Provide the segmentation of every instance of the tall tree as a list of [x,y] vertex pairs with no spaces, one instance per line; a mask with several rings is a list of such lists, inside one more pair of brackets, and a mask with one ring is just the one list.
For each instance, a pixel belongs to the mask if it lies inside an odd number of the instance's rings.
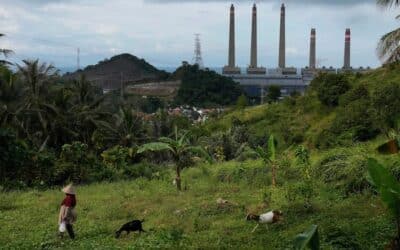
[[[378,48],[377,49],[379,58],[385,63],[389,63],[393,62],[398,61],[400,60],[400,28],[398,28],[384,35],[380,40],[378,44]],[[397,7],[400,5],[400,0],[377,0],[378,5],[380,5],[388,8]],[[400,15],[395,18],[400,19]]]
[[[35,145],[45,145],[49,139],[48,127],[51,120],[48,116],[52,113],[48,112],[52,110],[52,106],[47,105],[46,96],[50,86],[58,75],[58,70],[53,65],[44,63],[39,63],[39,60],[23,60],[24,65],[17,65],[18,69],[18,73],[21,77],[21,80],[26,84],[27,92],[23,107],[24,119],[20,126],[27,136],[29,138],[35,143],[33,134],[37,135],[36,138],[36,143],[41,143]],[[37,140],[42,141],[44,142],[38,142]]]

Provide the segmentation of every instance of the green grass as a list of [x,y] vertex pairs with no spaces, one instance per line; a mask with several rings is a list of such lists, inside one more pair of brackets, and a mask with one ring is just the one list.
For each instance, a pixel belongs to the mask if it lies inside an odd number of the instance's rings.
[[[58,190],[0,193],[0,248],[5,249],[123,249],[127,248],[136,249],[186,249],[190,248],[203,249],[291,249],[293,237],[313,224],[319,224],[323,249],[381,249],[394,233],[394,227],[379,199],[368,192],[364,194],[355,194],[344,197],[342,193],[325,184],[317,183],[317,194],[313,200],[312,209],[304,208],[301,198],[293,201],[287,198],[288,187],[297,181],[285,181],[282,174],[279,179],[279,186],[273,190],[269,185],[270,174],[259,161],[249,161],[244,163],[230,162],[212,165],[202,165],[183,171],[183,184],[188,190],[178,193],[172,183],[172,177],[165,180],[151,180],[139,179],[130,182],[102,183],[78,187],[77,204],[78,220],[75,226],[77,237],[74,242],[66,238],[60,240],[57,236],[57,220],[59,205],[64,195]],[[260,226],[255,233],[250,233],[255,224],[244,219],[248,212],[261,213],[271,209],[282,209],[285,214],[284,222],[267,228]],[[140,235],[136,233],[115,240],[114,233],[122,224],[134,219],[145,219],[144,228],[148,232]],[[221,197],[237,205],[222,207],[217,205],[216,200]],[[262,200],[268,201],[266,206]]]

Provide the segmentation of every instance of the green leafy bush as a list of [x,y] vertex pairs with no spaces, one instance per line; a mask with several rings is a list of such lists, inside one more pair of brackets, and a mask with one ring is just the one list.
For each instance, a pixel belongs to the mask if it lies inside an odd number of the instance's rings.
[[332,124],[331,131],[336,135],[350,132],[352,135],[354,141],[365,141],[373,138],[379,134],[379,131],[376,120],[375,111],[371,105],[370,101],[367,99],[360,99],[350,103],[344,107],[341,107],[338,111],[335,119]]
[[377,160],[370,158],[368,161],[368,165],[369,179],[372,184],[376,187],[380,195],[382,200],[386,205],[388,209],[392,215],[395,219],[397,226],[397,241],[400,241],[400,184],[394,177],[390,172],[390,171],[380,164]]
[[56,164],[55,177],[55,183],[60,184],[67,182],[81,183],[85,183],[94,181],[98,181],[102,180],[103,175],[107,176],[110,174],[104,172],[104,166],[98,162],[96,157],[88,151],[88,147],[86,144],[79,142],[74,142],[71,144],[67,144],[63,145],[62,150]]
[[396,83],[391,83],[378,86],[372,96],[372,101],[373,105],[377,110],[378,115],[382,122],[382,125],[390,128],[395,127],[397,121],[400,115],[400,84]]
[[162,178],[163,175],[166,170],[164,166],[162,166],[145,162],[141,162],[136,164],[126,166],[124,171],[123,174],[125,178],[134,179],[142,177],[149,179],[156,178]]
[[359,85],[351,89],[346,93],[340,97],[339,102],[340,106],[344,107],[345,106],[357,100],[364,99],[369,99],[370,97],[369,92],[365,85]]
[[332,226],[325,228],[324,233],[325,233],[323,238],[324,242],[325,242],[336,249],[348,249],[359,250],[363,249],[352,231],[348,230],[345,230],[340,228],[336,225],[335,225],[333,221]]
[[267,97],[268,102],[274,102],[278,101],[281,96],[281,88],[279,86],[273,85],[268,88]]
[[332,107],[338,106],[340,96],[347,92],[350,88],[350,85],[345,75],[339,74],[321,74],[313,80],[311,84],[312,88],[316,90],[319,99],[323,104],[327,106]]
[[14,132],[8,129],[0,128],[0,184],[8,186],[12,182],[16,180],[21,180],[21,176],[25,170],[27,164],[30,160],[30,155],[28,147],[22,142],[16,139],[16,136]]
[[314,166],[314,177],[318,178],[334,187],[343,191],[347,194],[352,193],[358,193],[370,187],[370,186],[367,180],[367,161],[365,158],[365,153],[360,150],[335,149],[330,151],[321,158]]

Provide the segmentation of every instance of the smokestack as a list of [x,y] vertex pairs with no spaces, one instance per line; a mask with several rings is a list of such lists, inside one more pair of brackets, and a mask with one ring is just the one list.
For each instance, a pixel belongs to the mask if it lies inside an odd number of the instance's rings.
[[310,49],[309,68],[311,69],[315,69],[316,67],[316,31],[313,27],[311,30],[310,43]]
[[280,31],[279,50],[279,68],[285,68],[285,54],[286,50],[285,45],[285,6],[286,5],[282,4],[281,9],[280,27]]
[[235,9],[233,3],[230,8],[230,14],[229,35],[228,64],[228,65],[223,68],[223,74],[240,74],[240,68],[236,67],[235,64]]
[[248,68],[247,69],[247,73],[250,74],[264,74],[266,73],[266,69],[262,67],[258,67],[257,64],[257,9],[256,4],[253,5],[252,14],[252,23],[251,42],[251,47],[250,64]]
[[250,63],[250,67],[248,68],[257,68],[257,9],[256,4],[253,5],[252,14],[252,23],[251,42],[251,48]]
[[229,49],[228,66],[231,67],[235,67],[235,11],[234,6],[232,3],[230,10],[230,21],[229,40]]
[[351,31],[348,27],[348,29],[346,29],[345,38],[345,43],[344,60],[344,66],[342,66],[346,69],[350,69],[351,67],[350,59],[351,41]]

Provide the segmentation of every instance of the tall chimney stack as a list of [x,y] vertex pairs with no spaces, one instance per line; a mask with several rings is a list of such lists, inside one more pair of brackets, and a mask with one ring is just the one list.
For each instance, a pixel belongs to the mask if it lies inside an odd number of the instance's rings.
[[351,49],[351,31],[348,27],[348,29],[346,29],[345,38],[345,43],[344,60],[344,64],[343,68],[346,69],[350,69],[351,67],[351,62],[350,64],[351,56],[350,57]]
[[249,74],[265,74],[267,69],[260,67],[257,66],[257,9],[256,4],[254,4],[252,10],[252,21],[251,42],[250,63],[250,64],[247,70],[248,75]]
[[232,3],[230,10],[230,20],[229,39],[229,51],[228,66],[230,67],[234,67],[235,65],[235,11],[234,6]]
[[285,45],[286,47],[285,36],[285,6],[286,5],[282,4],[281,9],[280,27],[280,31],[279,50],[279,68],[285,68],[285,58],[286,50]]
[[311,29],[310,44],[310,49],[309,68],[311,69],[315,69],[316,67],[316,32],[315,28],[313,28]]
[[250,68],[257,68],[257,9],[256,4],[254,4],[252,10],[252,22],[251,41],[251,45],[250,64]]
[[228,65],[224,67],[223,72],[223,74],[240,74],[240,70],[235,64],[235,9],[233,3],[230,8],[230,15],[229,40]]

